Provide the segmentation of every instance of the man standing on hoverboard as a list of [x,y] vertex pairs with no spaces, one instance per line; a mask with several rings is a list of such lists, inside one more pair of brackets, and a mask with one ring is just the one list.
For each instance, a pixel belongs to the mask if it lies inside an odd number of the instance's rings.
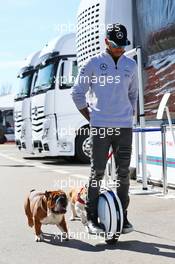
[[[87,225],[89,233],[96,234],[103,232],[98,223],[98,219],[97,206],[101,180],[103,180],[109,149],[112,145],[116,166],[116,170],[118,177],[119,186],[117,192],[122,204],[124,215],[124,221],[122,233],[128,233],[133,231],[133,225],[128,221],[127,214],[127,210],[129,203],[129,170],[132,145],[132,132],[133,116],[136,105],[138,94],[138,82],[137,65],[135,60],[131,59],[124,55],[125,50],[125,46],[130,45],[130,42],[127,38],[127,31],[124,25],[118,24],[108,25],[105,41],[106,45],[106,50],[88,60],[85,65],[81,68],[73,88],[72,97],[75,104],[81,113],[90,123],[91,155],[91,173],[88,190],[88,197],[86,206],[87,216]],[[87,92],[89,92],[89,106],[88,108],[86,97]]]

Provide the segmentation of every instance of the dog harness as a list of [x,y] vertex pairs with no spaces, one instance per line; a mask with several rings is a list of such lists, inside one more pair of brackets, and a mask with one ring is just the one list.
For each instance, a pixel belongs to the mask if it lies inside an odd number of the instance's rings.
[[81,189],[77,196],[77,201],[82,204],[85,205],[85,202],[82,198],[81,200],[81,196],[79,195],[81,195],[81,191],[84,189],[82,187]]

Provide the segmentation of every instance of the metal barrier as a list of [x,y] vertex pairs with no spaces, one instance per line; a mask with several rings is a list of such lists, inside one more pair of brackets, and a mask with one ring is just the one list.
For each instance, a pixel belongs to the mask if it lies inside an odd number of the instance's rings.
[[[162,124],[161,127],[162,128],[139,128],[133,129],[133,132],[137,133],[154,132],[161,132],[162,151],[162,166],[163,184],[163,192],[165,196],[168,192],[167,185],[167,168],[166,147],[166,125]],[[143,164],[146,161],[143,159],[142,158],[142,164],[143,168],[147,165]],[[147,174],[145,180],[147,181]],[[145,174],[142,175],[145,176]],[[143,180],[144,182],[144,179]]]
[[[162,124],[161,127],[162,128],[134,128],[133,131],[134,133],[138,133],[157,132],[161,132],[162,151],[162,165],[163,183],[163,193],[165,196],[168,192],[167,185],[167,167],[166,148],[166,125]],[[114,157],[113,154],[112,149],[111,149],[108,156],[108,160],[110,160],[110,165],[108,161],[107,165],[106,176],[110,176],[114,181],[116,180],[115,165]],[[149,188],[145,188],[145,181],[147,185],[147,177],[146,173],[143,173],[142,175],[143,189],[145,191],[149,190],[147,189]],[[144,160],[142,155],[142,171],[146,168],[146,164],[145,159]],[[137,169],[136,172],[137,173],[138,173]],[[138,153],[135,154],[138,155]],[[143,156],[143,153],[142,154]]]

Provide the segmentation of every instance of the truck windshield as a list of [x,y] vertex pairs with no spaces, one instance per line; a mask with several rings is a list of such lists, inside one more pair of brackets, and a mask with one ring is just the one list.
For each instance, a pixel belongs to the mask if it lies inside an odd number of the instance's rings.
[[18,92],[16,96],[15,100],[20,100],[21,98],[21,100],[30,95],[30,91],[32,79],[33,77],[33,73],[31,74],[26,76],[22,78],[19,78],[19,87]]
[[53,82],[54,76],[54,64],[50,64],[40,69],[39,70],[35,85],[33,91],[34,94],[39,93],[43,91],[45,91],[51,88]]

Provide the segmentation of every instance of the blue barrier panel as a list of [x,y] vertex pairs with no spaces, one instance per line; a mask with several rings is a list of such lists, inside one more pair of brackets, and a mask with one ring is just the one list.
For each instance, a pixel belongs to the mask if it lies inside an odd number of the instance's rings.
[[133,129],[133,132],[137,133],[142,132],[140,133],[145,132],[155,132],[159,131],[160,133],[161,129],[159,128],[143,128],[145,129],[139,128],[135,128],[137,129]]

